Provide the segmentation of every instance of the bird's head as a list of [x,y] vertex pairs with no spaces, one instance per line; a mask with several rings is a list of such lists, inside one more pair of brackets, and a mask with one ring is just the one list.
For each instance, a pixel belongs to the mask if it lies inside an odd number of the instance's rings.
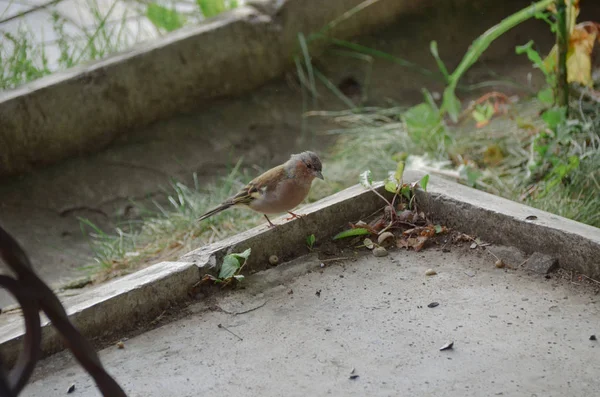
[[318,156],[314,152],[306,151],[301,153],[292,155],[288,163],[294,176],[294,177],[301,178],[311,181],[315,178],[324,179],[322,172],[322,163]]

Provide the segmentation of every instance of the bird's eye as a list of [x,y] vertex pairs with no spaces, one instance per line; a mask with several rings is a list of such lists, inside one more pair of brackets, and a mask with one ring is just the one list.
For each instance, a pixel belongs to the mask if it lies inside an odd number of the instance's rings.
[[307,163],[307,168],[310,169],[312,169],[312,165],[309,163],[308,165]]

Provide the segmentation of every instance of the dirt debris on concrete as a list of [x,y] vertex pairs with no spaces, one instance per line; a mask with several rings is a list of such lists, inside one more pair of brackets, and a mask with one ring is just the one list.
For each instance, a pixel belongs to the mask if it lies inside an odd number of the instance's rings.
[[[182,396],[240,394],[247,396],[306,395],[356,396],[423,395],[472,396],[494,395],[531,396],[593,395],[600,386],[598,378],[597,342],[590,340],[590,335],[597,335],[600,316],[600,298],[592,283],[583,284],[562,277],[560,271],[548,277],[521,269],[496,268],[485,248],[471,249],[468,243],[453,245],[449,253],[438,247],[418,252],[393,249],[388,257],[378,258],[367,254],[321,267],[316,253],[249,276],[244,289],[233,290],[193,304],[186,309],[187,316],[128,339],[125,350],[113,345],[101,351],[102,362],[131,396]],[[24,393],[28,396],[61,396],[72,383],[80,396],[98,396],[92,381],[66,352],[43,361]],[[439,273],[434,277],[423,276],[428,267]],[[440,347],[454,341],[452,349],[440,351]],[[434,308],[426,307],[431,301],[440,304]]]

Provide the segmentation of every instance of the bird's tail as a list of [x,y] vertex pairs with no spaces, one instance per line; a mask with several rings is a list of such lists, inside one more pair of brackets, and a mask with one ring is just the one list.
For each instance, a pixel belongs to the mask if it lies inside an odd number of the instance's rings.
[[217,207],[207,212],[198,218],[197,221],[201,221],[221,212],[233,206],[235,204],[226,202],[224,203],[223,203]]

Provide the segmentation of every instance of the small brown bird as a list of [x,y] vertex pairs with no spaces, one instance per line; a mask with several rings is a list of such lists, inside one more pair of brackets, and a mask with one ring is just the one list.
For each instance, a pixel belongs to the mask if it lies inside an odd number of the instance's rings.
[[234,206],[243,205],[264,214],[271,228],[275,226],[266,215],[287,212],[294,218],[299,216],[290,212],[305,199],[309,192],[314,178],[324,179],[322,173],[322,164],[318,156],[314,152],[306,151],[301,153],[292,155],[288,161],[267,171],[250,182],[235,195],[227,199],[220,205],[201,216],[198,220],[200,221]]

